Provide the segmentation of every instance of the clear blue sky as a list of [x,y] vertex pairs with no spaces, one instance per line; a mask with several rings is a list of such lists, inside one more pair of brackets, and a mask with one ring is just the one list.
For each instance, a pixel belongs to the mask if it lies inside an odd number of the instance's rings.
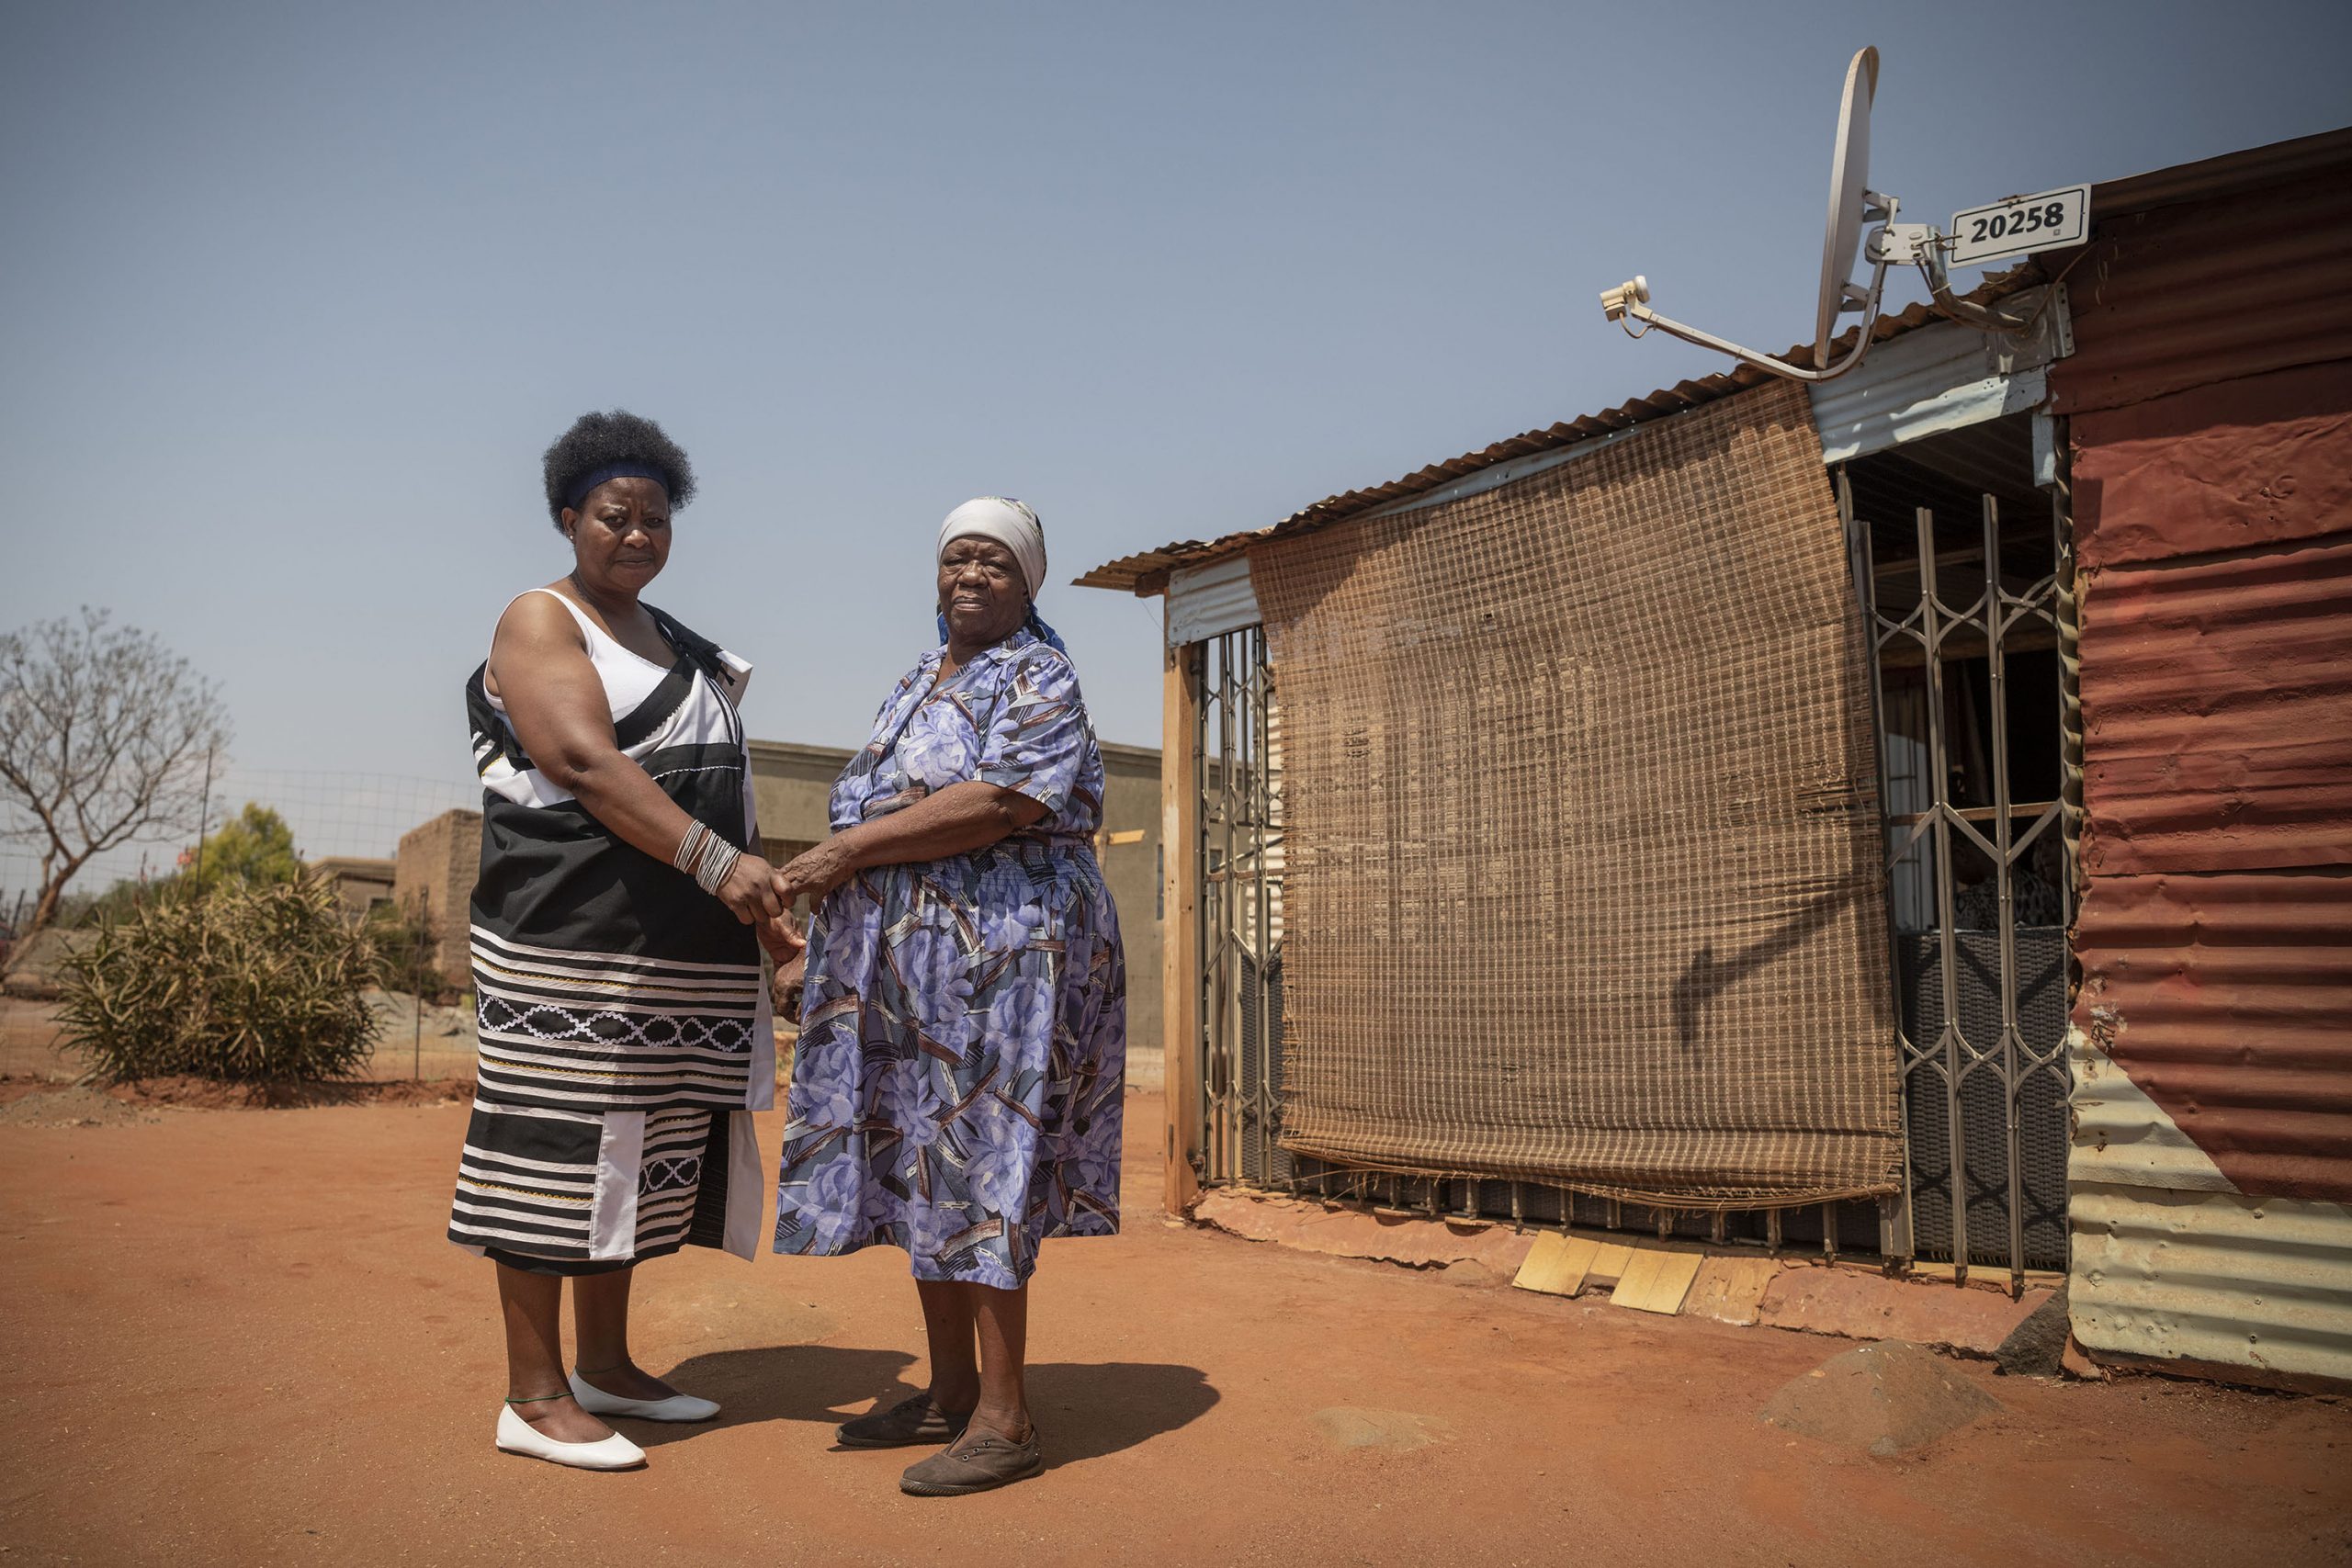
[[[569,564],[538,502],[538,453],[582,410],[623,405],[662,420],[705,476],[654,600],[754,660],[753,734],[848,745],[930,634],[929,551],[937,519],[974,492],[1023,496],[1046,519],[1057,581],[1131,549],[1264,525],[1309,502],[1722,366],[1662,336],[1634,344],[1600,318],[1596,291],[1641,269],[1674,314],[1774,348],[1807,335],[1837,86],[1854,47],[1883,51],[1872,182],[1929,219],[2006,193],[2125,175],[2352,122],[2352,6],[2211,5],[782,6],[13,4],[0,13],[0,454],[10,507],[0,627],[96,604],[158,633],[226,686],[243,764],[466,777],[459,689],[506,597]],[[1071,642],[1105,739],[1158,743],[1157,604],[1057,585],[1041,604]]]

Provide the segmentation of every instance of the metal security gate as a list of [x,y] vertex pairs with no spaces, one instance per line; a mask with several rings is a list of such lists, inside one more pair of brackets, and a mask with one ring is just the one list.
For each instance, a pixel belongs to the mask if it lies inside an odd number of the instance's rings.
[[1202,1008],[1203,1179],[1280,1186],[1293,1177],[1292,1156],[1280,1148],[1282,828],[1271,671],[1262,626],[1252,626],[1211,638],[1203,647],[1195,775],[1200,781],[1199,902]]
[[[1840,469],[1838,485],[1870,648],[1889,844],[1888,886],[1906,1136],[1903,1189],[1886,1206],[1880,1249],[1892,1259],[1943,1260],[1963,1280],[1971,1265],[2004,1268],[2017,1289],[2029,1270],[2066,1267],[2068,930],[2072,919],[2073,800],[2079,802],[2079,736],[2070,728],[2074,651],[2070,525],[2061,473],[2035,509],[2009,525],[2001,494],[1980,491],[1971,507],[1950,492],[1970,464],[1947,461],[1939,483],[1923,483],[1917,468],[1863,471],[1867,457]],[[1925,492],[1944,505],[1899,505]]]

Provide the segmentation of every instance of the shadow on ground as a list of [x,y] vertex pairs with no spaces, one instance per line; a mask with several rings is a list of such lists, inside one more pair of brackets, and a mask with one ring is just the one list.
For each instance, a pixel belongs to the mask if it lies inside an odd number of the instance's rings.
[[[698,1431],[775,1420],[832,1424],[871,1409],[883,1409],[920,1391],[902,1377],[917,1358],[905,1352],[806,1344],[712,1352],[692,1357],[662,1375],[675,1385],[721,1402],[723,1414],[707,1427],[627,1422],[630,1438],[648,1448],[691,1438]],[[1211,1409],[1220,1397],[1202,1370],[1175,1363],[1037,1363],[1027,1372],[1032,1410],[1053,1467],[1118,1453],[1187,1425]],[[831,1431],[813,1435],[830,1444]]]

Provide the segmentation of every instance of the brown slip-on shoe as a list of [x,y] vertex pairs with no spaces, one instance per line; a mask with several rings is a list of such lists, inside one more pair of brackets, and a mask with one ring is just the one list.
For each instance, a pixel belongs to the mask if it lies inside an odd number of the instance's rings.
[[874,1413],[844,1422],[837,1428],[836,1440],[841,1447],[854,1449],[881,1449],[952,1443],[962,1435],[972,1413],[950,1414],[935,1408],[927,1393],[912,1396],[886,1411]]
[[901,1493],[920,1496],[958,1496],[994,1489],[1037,1475],[1044,1468],[1040,1445],[1035,1428],[1025,1440],[1017,1442],[989,1431],[967,1432],[943,1451],[909,1468],[901,1476]]

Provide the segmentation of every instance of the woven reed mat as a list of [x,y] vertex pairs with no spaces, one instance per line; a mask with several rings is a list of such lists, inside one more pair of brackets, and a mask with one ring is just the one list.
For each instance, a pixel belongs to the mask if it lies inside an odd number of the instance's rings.
[[1605,1195],[1726,1207],[1774,1205],[1891,1190],[1901,1159],[1879,809],[1867,671],[1834,496],[1803,389],[1774,383],[1640,430],[1595,453],[1483,493],[1388,518],[1348,522],[1252,554],[1285,739],[1284,1146],[1373,1169],[1537,1178]]

